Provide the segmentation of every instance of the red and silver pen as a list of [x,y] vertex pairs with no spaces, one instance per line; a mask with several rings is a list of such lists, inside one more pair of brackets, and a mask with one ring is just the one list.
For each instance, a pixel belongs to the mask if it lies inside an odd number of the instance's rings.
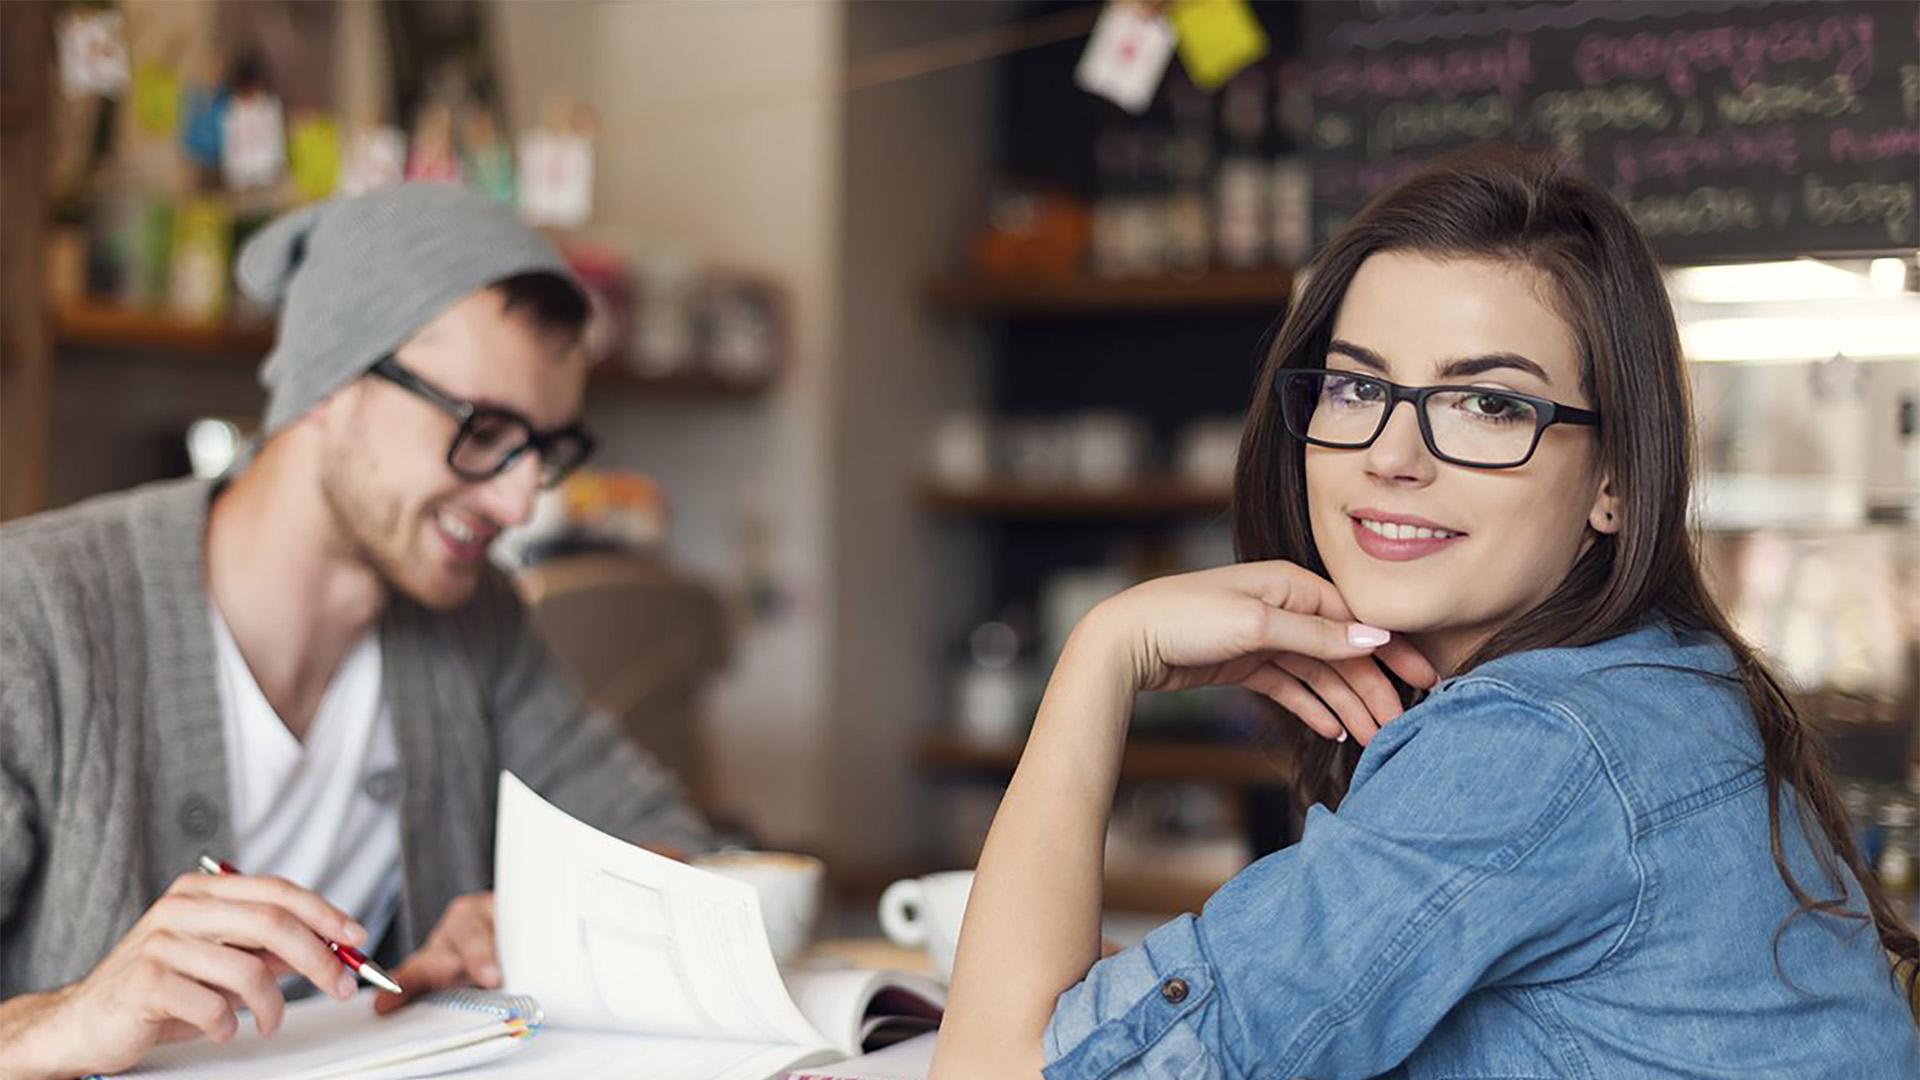
[[[403,992],[399,984],[376,963],[351,946],[322,938],[326,945],[349,969],[374,986],[391,993],[398,994]],[[198,861],[199,869],[204,873],[215,876],[237,875],[241,872],[227,862],[202,854]]]

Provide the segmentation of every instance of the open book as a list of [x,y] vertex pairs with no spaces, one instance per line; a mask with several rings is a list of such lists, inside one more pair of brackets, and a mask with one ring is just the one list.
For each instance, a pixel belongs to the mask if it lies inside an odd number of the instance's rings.
[[272,1040],[246,1034],[224,1047],[201,1041],[164,1049],[135,1072],[140,1077],[300,1077],[306,1080],[434,1075],[455,1069],[482,1077],[672,1077],[676,1080],[764,1080],[792,1069],[851,1057],[934,1029],[944,1006],[945,988],[921,975],[851,969],[778,971],[753,887],[657,855],[602,833],[550,805],[510,773],[502,773],[496,836],[496,938],[505,979],[504,993],[465,991],[433,996],[384,1018],[374,1016],[368,993],[346,1003],[317,998],[290,1006],[282,1031]]
[[595,830],[546,802],[516,777],[502,772],[496,837],[496,934],[507,990],[539,1000],[547,1027],[525,1052],[486,1071],[488,1075],[671,1076],[688,1080],[761,1080],[796,1067],[839,1059],[936,1027],[946,994],[939,983],[907,973],[854,970],[803,970],[782,976],[773,958],[754,888],[657,855]]

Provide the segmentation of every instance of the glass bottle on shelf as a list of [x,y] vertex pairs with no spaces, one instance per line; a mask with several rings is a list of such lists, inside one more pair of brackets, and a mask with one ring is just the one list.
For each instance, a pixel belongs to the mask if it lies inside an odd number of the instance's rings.
[[1877,819],[1884,833],[1874,871],[1890,902],[1900,910],[1911,913],[1916,899],[1916,874],[1920,867],[1916,862],[1920,837],[1915,830],[1915,808],[1913,802],[1902,794],[1892,794],[1880,806]]
[[1170,79],[1168,93],[1175,123],[1165,152],[1170,191],[1166,206],[1164,262],[1167,274],[1191,278],[1204,273],[1211,261],[1213,239],[1212,214],[1207,190],[1213,155],[1210,97],[1186,79]]
[[1090,259],[1092,273],[1098,277],[1109,278],[1125,276],[1127,269],[1127,161],[1127,138],[1125,130],[1118,125],[1110,125],[1099,132],[1094,143],[1096,191],[1091,214]]
[[1909,827],[1905,835],[1905,845],[1910,876],[1907,913],[1914,925],[1920,925],[1920,761],[1916,761],[1910,768],[1904,795],[1904,802],[1908,810]]
[[1014,626],[1000,619],[982,623],[970,633],[967,644],[968,660],[955,675],[953,717],[957,731],[970,741],[988,745],[1018,744],[1030,722],[1029,674],[1019,662],[1022,643]]
[[1863,863],[1869,867],[1877,865],[1884,833],[1877,820],[1877,803],[1871,787],[1857,781],[1846,781],[1841,786],[1842,803],[1852,832],[1856,848]]
[[1132,195],[1127,202],[1127,273],[1132,276],[1158,277],[1165,273],[1167,245],[1168,200],[1171,188],[1168,160],[1168,138],[1165,131],[1140,125],[1131,131],[1127,158],[1130,167]]
[[1281,266],[1304,266],[1311,253],[1312,228],[1311,213],[1311,168],[1304,150],[1312,118],[1311,89],[1304,65],[1291,62],[1275,66],[1272,133],[1275,150],[1270,178],[1272,257]]
[[1225,147],[1215,178],[1215,219],[1219,257],[1224,266],[1246,268],[1265,263],[1269,244],[1267,221],[1270,170],[1261,148],[1267,129],[1267,97],[1265,69],[1255,65],[1226,82],[1219,95],[1219,119]]

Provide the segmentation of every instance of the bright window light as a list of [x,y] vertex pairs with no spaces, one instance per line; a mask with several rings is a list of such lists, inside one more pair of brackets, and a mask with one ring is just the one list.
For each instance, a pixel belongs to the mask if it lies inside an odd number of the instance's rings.
[[1908,272],[1908,261],[1898,258],[1887,257],[1872,260],[1869,265],[1868,275],[1871,291],[1875,296],[1899,296],[1905,291]]
[[1853,359],[1920,358],[1920,314],[1837,318],[1791,317],[1742,317],[1698,319],[1680,326],[1683,352],[1689,359],[1699,361],[1777,361],[1822,360],[1843,356]]
[[1858,273],[1813,259],[1798,259],[1789,261],[1678,268],[1671,272],[1673,290],[1684,298],[1701,303],[1735,303],[1859,297],[1868,293],[1867,279]]

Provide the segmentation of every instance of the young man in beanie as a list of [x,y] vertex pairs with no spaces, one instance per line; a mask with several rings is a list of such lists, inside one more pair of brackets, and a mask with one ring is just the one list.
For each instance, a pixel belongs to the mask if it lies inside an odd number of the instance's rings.
[[[322,938],[359,946],[387,962],[409,994],[447,985],[499,983],[490,894],[496,779],[504,767],[577,816],[638,843],[690,852],[709,838],[672,779],[570,695],[486,549],[499,530],[527,519],[537,494],[579,464],[593,444],[580,423],[586,372],[579,341],[587,304],[553,247],[497,202],[450,185],[407,185],[305,209],[272,223],[243,249],[237,277],[250,296],[282,305],[276,344],[261,375],[269,396],[261,450],[228,482],[173,481],[103,498],[0,528],[0,1077],[81,1075],[129,1068],[159,1041],[234,1035],[241,1006],[269,1033],[283,1017],[280,977],[296,973],[339,997],[354,983]],[[204,852],[245,872],[211,877],[193,871]]]

